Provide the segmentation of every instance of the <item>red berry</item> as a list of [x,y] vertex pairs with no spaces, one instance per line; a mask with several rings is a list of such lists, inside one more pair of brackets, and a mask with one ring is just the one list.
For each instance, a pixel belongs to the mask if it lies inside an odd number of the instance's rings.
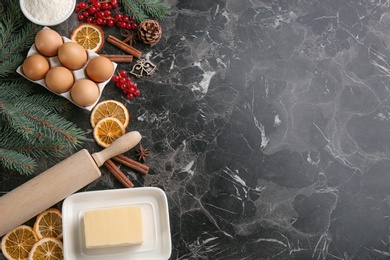
[[111,27],[115,24],[114,20],[110,19],[108,20],[107,21],[107,26]]
[[124,15],[122,19],[122,21],[127,23],[128,21],[129,23],[129,16]]
[[127,76],[127,72],[125,70],[121,70],[120,69],[119,74],[121,77],[126,77]]
[[76,13],[80,12],[81,9],[77,6],[76,6],[74,10]]
[[96,12],[95,16],[97,16],[99,18],[103,18],[104,16],[104,11],[100,11]]
[[86,21],[88,22],[86,23],[93,23],[94,22],[94,18],[90,17],[88,17]]
[[101,6],[102,11],[103,10],[107,10],[108,8],[108,3],[102,3]]
[[82,14],[78,14],[77,19],[78,17],[79,22],[80,21],[84,20],[84,16]]
[[127,96],[127,98],[132,99],[134,98],[134,95],[132,93],[128,93]]
[[84,17],[89,17],[89,12],[85,11],[82,13]]
[[91,6],[88,10],[88,11],[90,15],[94,14],[97,10],[95,6]]
[[122,20],[123,15],[118,13],[115,15],[115,19],[120,20]]
[[140,93],[139,89],[137,89],[133,92],[134,96],[139,96],[140,94]]
[[120,78],[119,82],[122,84],[125,84],[126,82],[127,81],[123,78]]
[[114,75],[113,77],[113,81],[116,82],[118,82],[120,78],[118,75]]
[[111,17],[111,11],[107,10],[105,11],[104,12],[104,16],[107,17]]
[[101,18],[97,18],[96,20],[96,24],[101,25],[103,24],[103,19]]
[[87,7],[87,4],[85,2],[81,2],[77,5],[82,9],[83,9]]
[[132,30],[136,30],[138,27],[139,26],[135,23],[131,23],[131,28]]
[[131,82],[131,78],[129,77],[125,77],[125,80],[127,84],[130,84]]
[[98,2],[94,2],[94,6],[99,10],[100,10],[101,6],[100,2],[96,1]]

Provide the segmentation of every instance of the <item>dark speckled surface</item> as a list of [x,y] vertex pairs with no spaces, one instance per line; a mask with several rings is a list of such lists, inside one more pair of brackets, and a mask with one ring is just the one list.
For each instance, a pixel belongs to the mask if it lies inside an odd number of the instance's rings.
[[[335,1],[331,0],[303,1],[165,0],[172,9],[172,15],[162,22],[163,38],[157,45],[150,47],[137,42],[135,46],[143,51],[143,57],[158,65],[156,73],[149,77],[136,80],[142,93],[140,97],[130,101],[111,83],[105,88],[102,99],[116,99],[126,104],[132,116],[127,131],[138,130],[143,136],[141,144],[151,150],[147,163],[153,171],[145,177],[125,167],[121,168],[137,186],[160,187],[166,192],[169,204],[173,250],[172,259],[390,259],[390,103],[389,99],[390,67],[390,2],[374,0]],[[90,135],[84,146],[92,152],[99,150],[92,139],[88,112],[75,108],[67,115]],[[121,184],[108,174],[104,175],[84,190],[93,190],[121,188]],[[5,193],[28,179],[2,172],[0,182],[0,190]],[[79,23],[74,16],[56,28],[62,35],[69,36],[72,29]],[[100,53],[121,53],[107,43]],[[41,163],[44,170],[58,160],[49,158]],[[118,29],[109,29],[104,32],[121,37]],[[118,68],[131,69],[132,64],[122,65]]]

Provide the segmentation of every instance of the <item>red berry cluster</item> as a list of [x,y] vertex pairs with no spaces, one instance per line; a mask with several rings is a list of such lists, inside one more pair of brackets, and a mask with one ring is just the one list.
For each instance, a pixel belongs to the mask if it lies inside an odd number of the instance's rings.
[[128,76],[126,71],[124,70],[120,70],[117,74],[113,76],[113,80],[118,88],[122,89],[122,91],[126,94],[127,98],[131,99],[140,95],[140,91],[137,87],[137,84],[133,82],[129,76]]
[[90,0],[88,3],[83,1],[77,4],[74,11],[78,14],[78,20],[105,26],[106,25],[110,27],[115,25],[123,29],[131,30],[135,30],[139,27],[135,22],[134,18],[120,13],[113,13],[112,10],[118,8],[118,0]]

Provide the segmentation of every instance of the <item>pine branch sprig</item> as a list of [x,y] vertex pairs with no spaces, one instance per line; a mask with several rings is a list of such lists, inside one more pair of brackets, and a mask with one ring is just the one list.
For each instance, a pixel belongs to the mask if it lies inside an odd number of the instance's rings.
[[[11,128],[20,135],[20,137],[24,139],[28,139],[32,137],[31,136],[35,132],[35,128],[33,124],[26,117],[22,116],[20,116],[21,112],[18,108],[14,106],[14,105],[7,102],[2,102],[0,98],[0,121],[4,126],[8,126]],[[6,131],[1,131],[4,132]]]
[[134,2],[136,2],[140,9],[141,9],[147,14],[153,18],[162,20],[166,18],[171,12],[170,8],[166,5],[158,0],[134,0]]
[[10,3],[8,9],[0,18],[0,77],[4,77],[10,73],[14,72],[16,68],[20,65],[23,60],[23,56],[19,53],[25,49],[32,44],[34,40],[34,36],[41,27],[29,22],[27,23],[22,22],[24,21],[18,4],[14,3]]
[[[19,0],[9,0],[7,5],[0,4],[0,134],[0,167],[16,171],[22,174],[32,174],[37,166],[36,158],[49,155],[57,157],[62,156],[66,148],[77,148],[86,137],[84,132],[73,123],[56,113],[69,109],[69,101],[54,95],[38,94],[34,93],[32,83],[23,79],[15,73],[16,68],[23,62],[25,50],[34,42],[36,34],[41,27],[27,21],[20,11]],[[17,76],[11,78],[12,73]]]
[[64,148],[68,143],[56,141],[55,143],[54,141],[44,137],[38,138],[33,142],[31,140],[16,138],[14,142],[6,141],[10,138],[16,137],[18,133],[12,132],[12,129],[7,136],[0,136],[0,143],[2,143],[2,149],[9,150],[22,154],[26,156],[33,157],[48,156],[48,155],[56,157],[64,155]]
[[8,150],[0,148],[0,163],[6,168],[10,170],[12,170],[17,169],[19,173],[26,174],[31,174],[34,168],[37,166],[35,160],[34,160],[30,157],[12,150]]
[[31,123],[35,124],[37,130],[36,133],[39,137],[43,136],[50,139],[54,141],[59,140],[66,141],[74,148],[78,147],[85,138],[84,133],[81,129],[77,128],[75,124],[69,121],[65,120],[57,114],[53,113],[42,113],[42,109],[36,109],[32,108],[30,113],[22,112],[22,115],[28,119]]
[[71,107],[69,102],[65,99],[64,98],[53,95],[41,95],[37,94],[32,96],[27,96],[23,98],[23,102],[25,102],[29,104],[34,107],[34,106],[38,108],[44,107],[50,111],[53,112],[61,112],[69,110]]
[[2,83],[0,85],[1,90],[0,95],[0,102],[9,102],[13,100],[17,100],[17,98],[24,98],[28,96],[33,93],[32,87],[31,84],[26,84],[25,85],[26,81],[18,79],[19,80],[9,81],[5,81]]
[[126,13],[133,17],[135,20],[135,21],[139,23],[147,19],[149,17],[142,11],[144,10],[140,9],[138,5],[132,0],[120,0],[122,1],[122,5],[124,8]]
[[166,18],[171,12],[170,7],[163,3],[158,0],[121,0],[121,4],[123,5],[125,10],[129,15],[133,16],[136,22],[140,23],[145,20],[149,18],[159,19],[161,20]]

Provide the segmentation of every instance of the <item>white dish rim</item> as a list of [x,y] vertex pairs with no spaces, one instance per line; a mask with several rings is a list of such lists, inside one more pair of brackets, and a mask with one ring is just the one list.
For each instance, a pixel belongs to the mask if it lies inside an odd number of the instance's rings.
[[[118,198],[115,196],[121,196],[122,194],[136,196],[140,192],[142,193],[141,196],[145,196],[145,193],[151,193],[151,198],[155,196],[161,196],[158,198],[164,200],[160,203],[164,205],[159,205],[165,216],[166,220],[166,224],[168,228],[164,232],[165,235],[164,240],[166,243],[163,254],[158,257],[152,259],[169,259],[171,255],[172,247],[171,241],[170,226],[168,205],[167,198],[165,193],[162,189],[154,187],[136,187],[138,188],[124,189],[126,188],[111,190],[106,190],[88,191],[76,193],[71,195],[65,199],[62,206],[63,218],[63,227],[64,255],[65,259],[71,259],[75,256],[75,252],[71,251],[72,246],[67,246],[66,242],[69,243],[75,239],[67,237],[68,230],[75,223],[71,223],[74,219],[69,219],[68,217],[70,213],[66,212],[71,209],[72,205],[77,204],[77,200],[86,201],[88,202],[89,200],[93,201],[95,197],[103,196],[104,195],[108,197],[109,200],[111,195],[113,200]],[[88,208],[84,208],[73,213],[78,215],[82,211],[88,210]],[[139,204],[145,204],[145,201],[139,201]],[[115,259],[115,256],[110,256],[110,259]],[[82,255],[83,252],[77,252],[77,255],[80,254]],[[71,230],[68,232],[72,234]],[[124,258],[118,257],[122,260]],[[131,205],[137,205],[136,203]]]
[[76,0],[69,0],[72,1],[72,7],[66,14],[62,19],[54,22],[49,22],[41,21],[32,16],[26,9],[25,6],[25,0],[21,0],[19,1],[21,10],[25,17],[32,22],[39,25],[46,26],[54,26],[58,25],[62,23],[69,18],[74,11],[76,4]]

